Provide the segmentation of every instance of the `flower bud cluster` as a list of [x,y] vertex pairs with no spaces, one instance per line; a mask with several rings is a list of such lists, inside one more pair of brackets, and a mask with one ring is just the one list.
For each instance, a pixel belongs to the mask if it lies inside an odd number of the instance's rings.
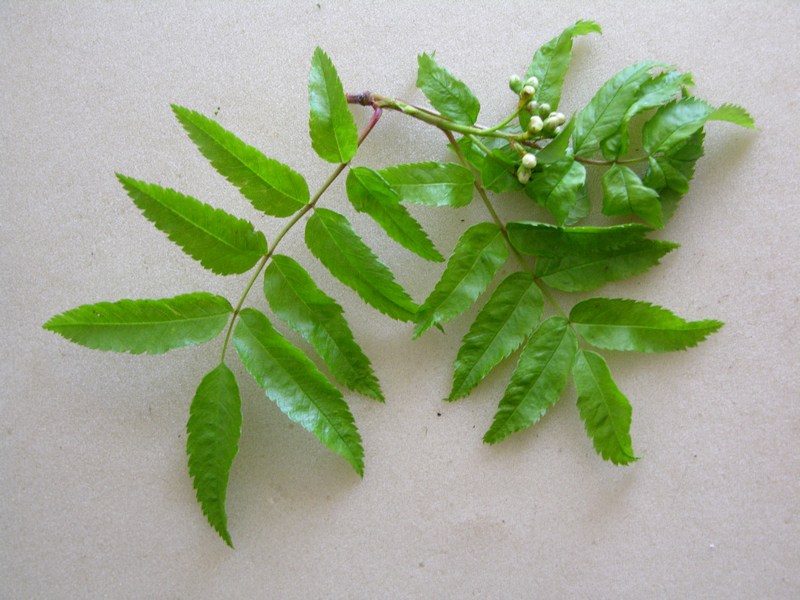
[[535,101],[531,101],[525,106],[526,110],[531,114],[527,131],[530,136],[547,137],[551,137],[560,132],[560,129],[566,121],[565,115],[560,112],[553,112],[550,105],[546,102],[541,104]]

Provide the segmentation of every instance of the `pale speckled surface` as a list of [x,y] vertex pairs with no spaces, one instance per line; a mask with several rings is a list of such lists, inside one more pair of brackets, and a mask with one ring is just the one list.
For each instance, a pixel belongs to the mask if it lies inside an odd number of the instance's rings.
[[[4,2],[0,7],[0,296],[4,310],[0,415],[0,598],[690,598],[797,598],[800,594],[800,416],[798,397],[798,92],[800,4],[793,2],[320,2],[201,4]],[[633,440],[642,461],[624,470],[598,460],[578,418],[572,390],[537,427],[491,449],[479,443],[510,371],[506,364],[467,400],[445,405],[451,361],[468,319],[412,343],[409,328],[365,309],[309,259],[297,234],[286,244],[341,301],[381,378],[389,401],[384,407],[349,396],[367,448],[366,477],[360,482],[347,465],[282,416],[245,377],[241,377],[245,422],[229,491],[230,526],[237,550],[229,551],[204,522],[185,471],[184,424],[195,385],[217,358],[218,344],[151,358],[97,353],[69,344],[39,328],[50,315],[82,303],[125,297],[159,297],[202,288],[235,296],[245,281],[206,274],[139,216],[114,179],[115,171],[167,184],[264,224],[195,151],[168,109],[173,101],[210,114],[267,153],[304,171],[313,189],[330,170],[314,157],[306,136],[305,76],[314,45],[327,48],[348,88],[419,98],[414,90],[416,53],[431,49],[483,99],[483,122],[498,118],[511,106],[505,78],[525,69],[534,48],[580,17],[598,20],[606,34],[578,42],[564,107],[576,110],[607,77],[631,62],[653,57],[694,71],[699,95],[715,103],[733,101],[751,108],[761,129],[756,133],[714,123],[690,196],[662,235],[683,244],[657,270],[604,291],[658,302],[689,318],[716,317],[728,322],[721,332],[693,351],[665,356],[609,356],[616,379],[634,403]],[[366,143],[360,164],[384,165],[421,158],[447,158],[439,135],[389,114]],[[376,235],[373,244],[419,301],[439,274]],[[417,211],[445,252],[451,249],[463,219],[484,218],[477,203],[460,213]],[[499,210],[508,217],[523,215],[523,202],[506,201]],[[360,217],[355,225],[368,236],[376,230]],[[341,204],[341,184],[327,201]]]

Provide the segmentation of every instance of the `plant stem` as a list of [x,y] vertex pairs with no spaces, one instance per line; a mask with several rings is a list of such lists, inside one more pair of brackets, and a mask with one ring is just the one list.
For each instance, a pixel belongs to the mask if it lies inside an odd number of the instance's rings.
[[647,161],[650,156],[645,156],[643,157],[639,157],[627,159],[609,160],[605,160],[591,159],[579,157],[575,157],[575,160],[584,164],[606,166],[616,164],[632,164]]
[[[227,329],[221,353],[220,362],[224,362],[225,357],[234,325],[237,318],[247,297],[255,282],[276,250],[280,242],[286,235],[300,220],[304,216],[314,208],[324,193],[351,162],[340,163],[316,192],[307,204],[295,214],[277,234],[267,252],[260,260],[253,275],[248,282],[234,310]],[[358,146],[360,146],[378,122],[382,114],[382,108],[375,105],[370,121],[358,137]]]

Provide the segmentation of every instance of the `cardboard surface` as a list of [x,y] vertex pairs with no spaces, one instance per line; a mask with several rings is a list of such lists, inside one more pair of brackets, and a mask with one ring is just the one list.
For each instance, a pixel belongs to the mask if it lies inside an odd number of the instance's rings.
[[[234,3],[3,3],[0,8],[0,296],[4,312],[0,409],[0,598],[795,598],[800,596],[800,406],[798,402],[798,93],[800,4],[732,2],[321,2]],[[572,388],[538,425],[493,448],[480,443],[512,368],[506,363],[466,400],[446,404],[451,366],[470,315],[412,342],[410,326],[388,320],[336,283],[305,250],[299,230],[287,237],[282,250],[300,258],[323,288],[337,296],[383,383],[385,406],[348,394],[367,451],[365,479],[278,412],[230,356],[242,389],[244,426],[227,498],[234,552],[223,545],[199,511],[185,465],[185,421],[196,384],[218,361],[219,342],[154,358],[98,353],[71,344],[39,327],[52,315],[84,303],[206,290],[237,298],[248,276],[223,278],[204,271],[143,219],[113,177],[116,171],[179,189],[256,222],[271,240],[280,226],[255,212],[199,155],[170,112],[171,101],[210,115],[264,152],[302,171],[314,190],[332,170],[316,158],[307,139],[306,75],[316,45],[329,51],[347,88],[423,101],[415,86],[417,53],[435,50],[441,63],[469,84],[482,102],[481,123],[497,122],[513,105],[506,78],[524,71],[535,48],[581,17],[599,21],[605,34],[580,39],[565,87],[564,111],[580,109],[602,82],[623,67],[646,58],[672,63],[695,73],[697,95],[713,103],[734,102],[750,108],[760,129],[754,133],[723,123],[712,123],[691,192],[660,236],[683,246],[646,274],[606,288],[601,294],[653,301],[689,319],[719,318],[728,325],[695,350],[667,355],[606,354],[616,379],[634,406],[632,441],[641,461],[618,469],[597,458],[576,411]],[[356,163],[372,166],[449,158],[441,135],[397,114],[387,114],[365,144]],[[418,302],[424,299],[442,271],[410,256],[346,206],[340,180],[323,202],[345,211]],[[480,202],[458,212],[414,210],[443,252],[450,252],[465,221],[486,219]],[[524,198],[496,201],[503,218],[534,218]],[[356,107],[360,126],[369,115]]]

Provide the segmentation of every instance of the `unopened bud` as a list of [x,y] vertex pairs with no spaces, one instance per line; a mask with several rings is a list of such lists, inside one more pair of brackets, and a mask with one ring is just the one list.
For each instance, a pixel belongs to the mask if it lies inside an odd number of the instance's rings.
[[526,153],[522,158],[521,165],[530,170],[531,169],[535,168],[537,164],[537,160],[536,156],[532,153]]
[[559,126],[554,129],[554,133],[555,135],[559,135],[564,129],[564,126]]
[[554,115],[558,125],[562,125],[566,122],[566,118],[564,114],[560,112],[555,112]]
[[532,134],[539,133],[543,127],[543,123],[542,119],[537,115],[533,115],[528,124],[527,131]]
[[551,112],[551,108],[550,104],[545,102],[545,103],[540,104],[539,109],[539,113],[543,118],[548,116]]
[[529,102],[526,106],[526,110],[530,113],[535,115],[538,111],[539,107],[539,103],[535,101],[531,101],[533,102]]
[[539,86],[539,81],[537,77],[533,76],[527,79],[525,83],[526,86],[531,86],[535,88]]
[[517,178],[520,183],[524,185],[528,183],[531,175],[530,170],[525,167],[521,165],[518,169],[516,175],[517,173]]
[[535,93],[535,87],[527,85],[522,88],[520,94],[521,98],[525,99],[529,99],[533,97]]
[[509,80],[509,85],[510,89],[516,93],[519,93],[522,87],[522,83],[521,78],[517,75],[512,75]]
[[546,118],[543,123],[543,129],[548,130],[554,130],[560,124],[555,114],[552,114]]

